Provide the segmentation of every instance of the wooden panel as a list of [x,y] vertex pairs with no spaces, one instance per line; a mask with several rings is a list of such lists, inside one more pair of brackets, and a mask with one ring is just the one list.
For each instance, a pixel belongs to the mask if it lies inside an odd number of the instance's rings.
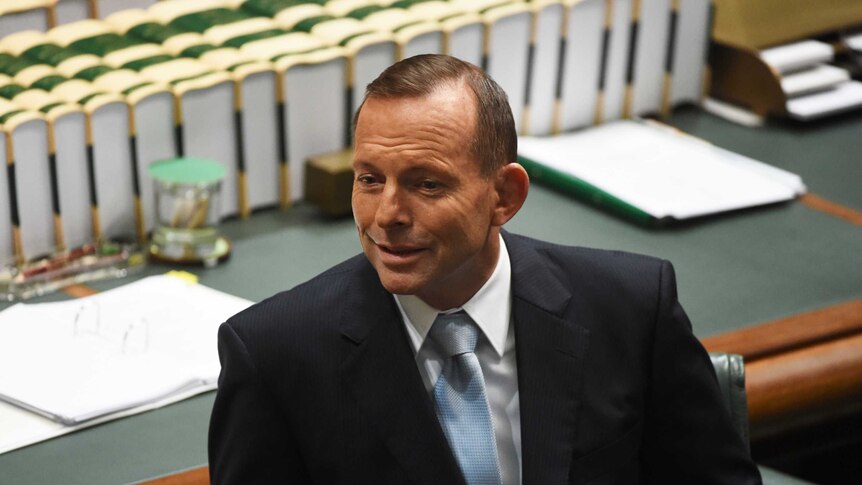
[[862,300],[854,300],[841,304],[714,336],[701,340],[708,351],[736,353],[744,356],[748,367],[756,360],[808,346],[862,333]]
[[715,0],[716,10],[715,24],[713,35],[715,39],[725,43],[757,49],[801,39],[856,26],[862,24],[862,10],[858,0]]
[[746,386],[753,439],[783,431],[803,424],[807,424],[862,410],[862,333],[853,336],[762,359],[746,365]]

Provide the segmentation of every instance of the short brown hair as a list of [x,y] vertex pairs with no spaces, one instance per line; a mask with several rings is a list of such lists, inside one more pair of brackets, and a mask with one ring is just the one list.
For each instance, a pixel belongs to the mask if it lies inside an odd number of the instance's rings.
[[367,86],[364,99],[353,119],[354,130],[362,107],[368,98],[389,99],[408,97],[421,97],[430,94],[437,88],[447,83],[465,83],[474,94],[477,120],[470,146],[473,156],[480,161],[483,175],[491,175],[504,165],[515,161],[517,156],[517,133],[506,93],[490,76],[474,65],[450,56],[434,54],[424,54],[411,57],[398,62],[389,67]]

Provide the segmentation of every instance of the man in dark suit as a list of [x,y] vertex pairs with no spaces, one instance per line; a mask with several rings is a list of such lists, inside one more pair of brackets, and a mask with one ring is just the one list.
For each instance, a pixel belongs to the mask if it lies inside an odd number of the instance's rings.
[[646,256],[554,245],[506,233],[500,228],[518,212],[528,194],[528,176],[516,160],[517,140],[505,93],[478,68],[449,57],[431,55],[413,57],[390,67],[370,85],[355,122],[353,210],[363,252],[302,285],[275,296],[231,318],[218,332],[222,370],[210,430],[210,472],[214,483],[414,483],[436,484],[689,483],[758,483],[759,475],[722,404],[712,367],[677,299],[672,265]]

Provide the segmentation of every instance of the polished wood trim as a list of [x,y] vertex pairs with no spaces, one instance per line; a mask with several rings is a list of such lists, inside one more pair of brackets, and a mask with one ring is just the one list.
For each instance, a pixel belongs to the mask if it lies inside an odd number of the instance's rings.
[[823,198],[814,194],[808,193],[799,198],[800,202],[809,207],[847,221],[856,225],[862,226],[862,212],[846,207]]
[[78,298],[92,295],[98,293],[98,291],[86,285],[82,284],[76,284],[67,286],[62,289],[63,292],[73,297]]
[[765,323],[705,338],[701,341],[709,351],[741,354],[747,362],[747,366],[760,359],[809,346],[857,334],[862,334],[862,299],[859,299]]
[[208,485],[210,482],[208,466],[204,466],[191,469],[140,483],[140,485]]
[[[801,423],[807,424],[832,417],[837,413],[858,412],[862,404],[862,333],[853,336],[819,344],[758,360],[746,365],[746,389],[748,398],[749,414],[753,438],[788,429]],[[847,408],[854,403],[858,406],[853,409]]]

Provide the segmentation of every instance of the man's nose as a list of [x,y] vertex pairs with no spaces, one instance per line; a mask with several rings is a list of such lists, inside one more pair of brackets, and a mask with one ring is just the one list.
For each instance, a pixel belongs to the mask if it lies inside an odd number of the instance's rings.
[[387,183],[384,188],[375,215],[375,221],[378,226],[383,228],[409,225],[411,219],[408,205],[404,198],[404,193],[393,183]]

